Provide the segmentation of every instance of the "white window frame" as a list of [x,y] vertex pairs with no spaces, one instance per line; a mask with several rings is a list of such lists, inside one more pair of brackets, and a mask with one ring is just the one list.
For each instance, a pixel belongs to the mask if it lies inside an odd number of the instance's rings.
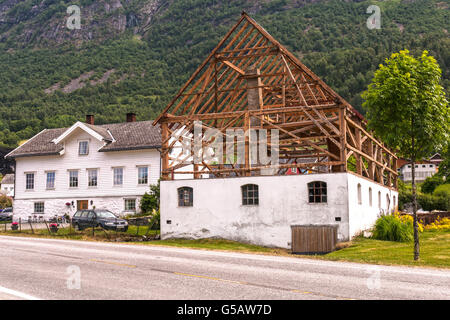
[[[116,186],[122,186],[124,181],[124,168],[122,167],[113,167],[113,185]],[[120,183],[116,183],[116,177],[121,177]],[[121,171],[121,175],[116,175],[116,170],[120,170]]]
[[[83,156],[85,156],[89,154],[89,140],[80,140],[78,143],[78,155]],[[81,145],[84,143],[86,143],[85,153],[80,152],[82,151]]]
[[[25,189],[28,191],[34,190],[35,184],[35,176],[36,176],[35,172],[25,172]],[[33,177],[32,178],[31,182],[32,186],[30,188],[29,185],[30,180],[28,178],[29,175]]]
[[[97,187],[98,185],[98,169],[94,168],[92,169],[87,169],[88,187]],[[95,173],[95,176],[90,177],[92,173]],[[95,184],[91,184],[94,180],[95,182]],[[91,182],[91,178],[93,178],[93,179]]]
[[[132,212],[136,212],[136,198],[128,198],[124,199],[124,211]],[[135,203],[134,204],[134,208],[130,209],[131,208],[128,208],[127,204],[131,202]]]
[[[70,169],[72,170],[68,170],[69,176],[69,188],[70,188],[74,189],[79,187],[79,182],[80,184],[79,177],[79,170],[75,169]],[[72,186],[72,178],[71,174],[72,172],[76,172],[77,184],[76,186]]]
[[[137,166],[138,170],[137,169],[138,177],[138,185],[148,185],[149,183],[149,166],[141,165],[143,166]],[[146,182],[141,182],[140,171],[142,169],[146,169]]]
[[[46,190],[53,190],[55,189],[56,179],[56,171],[47,171],[46,174]],[[49,174],[53,174],[53,185],[49,187]]]
[[[37,201],[39,202],[34,202],[34,208],[33,206],[34,214],[44,214],[45,210],[45,202],[43,201]],[[42,211],[40,211],[36,210],[36,205],[39,205],[37,204],[42,204],[41,209],[42,207]]]

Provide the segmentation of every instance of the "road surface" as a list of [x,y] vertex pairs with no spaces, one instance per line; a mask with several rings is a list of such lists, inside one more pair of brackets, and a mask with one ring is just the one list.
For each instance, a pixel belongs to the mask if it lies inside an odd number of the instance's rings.
[[450,299],[450,270],[384,266],[337,262],[291,257],[284,257],[152,246],[104,243],[0,236],[0,299]]

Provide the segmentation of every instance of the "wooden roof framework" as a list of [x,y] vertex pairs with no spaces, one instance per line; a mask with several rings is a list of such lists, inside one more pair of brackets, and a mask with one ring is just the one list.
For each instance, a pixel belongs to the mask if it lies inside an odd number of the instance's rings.
[[[225,135],[227,129],[279,129],[279,162],[275,174],[284,174],[288,168],[298,168],[305,172],[340,172],[353,171],[357,174],[390,187],[397,187],[396,155],[366,129],[364,118],[350,105],[304,65],[247,14],[243,13],[240,19],[230,30],[154,122],[161,124],[162,136],[162,179],[173,179],[174,174],[191,174],[197,179],[211,172],[216,177],[259,175],[266,166],[252,164],[249,158],[249,137],[245,136],[245,164],[216,165],[211,163],[194,164],[192,154],[175,155],[173,151],[182,139],[180,135],[174,139],[177,130],[183,132],[184,139],[193,136],[194,121],[201,121],[204,129],[215,128]],[[208,146],[212,141],[203,141],[203,146]],[[272,141],[268,130],[268,141]]]

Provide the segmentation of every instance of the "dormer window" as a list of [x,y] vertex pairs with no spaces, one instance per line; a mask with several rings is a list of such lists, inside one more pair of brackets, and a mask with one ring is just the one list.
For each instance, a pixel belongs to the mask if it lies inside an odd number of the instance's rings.
[[79,155],[88,155],[89,151],[89,145],[88,141],[80,141],[79,144]]

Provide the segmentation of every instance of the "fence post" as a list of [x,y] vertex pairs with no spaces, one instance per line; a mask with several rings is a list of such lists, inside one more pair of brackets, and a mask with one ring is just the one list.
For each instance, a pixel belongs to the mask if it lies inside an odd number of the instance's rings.
[[32,222],[29,220],[28,220],[32,233],[33,234],[34,234],[34,230],[32,226]]
[[21,217],[19,217],[19,231],[21,234]]
[[92,220],[92,236],[95,237],[95,231],[94,218]]
[[51,235],[51,233],[49,229],[48,225],[45,219],[44,218],[44,222],[47,228],[49,235]]

